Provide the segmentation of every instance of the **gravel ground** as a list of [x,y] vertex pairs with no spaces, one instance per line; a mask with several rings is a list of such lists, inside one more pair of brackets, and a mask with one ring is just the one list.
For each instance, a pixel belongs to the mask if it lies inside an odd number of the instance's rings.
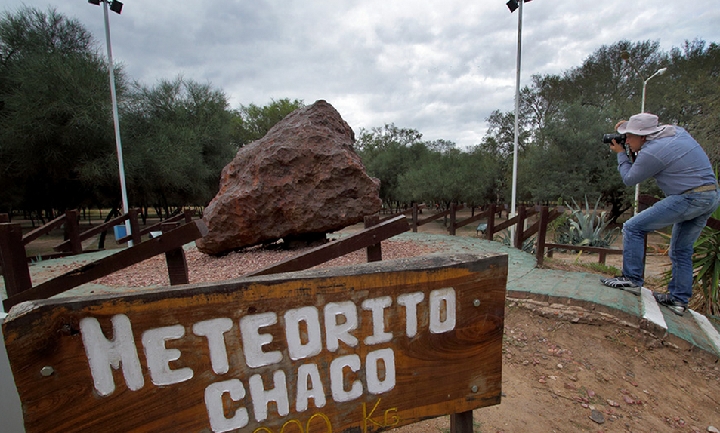
[[[193,246],[186,249],[186,254],[190,284],[222,281],[240,277],[251,272],[261,269],[309,250],[311,249],[286,250],[262,248],[249,248],[242,251],[230,253],[224,256],[211,256],[201,253]],[[164,255],[159,255],[143,262],[94,281],[92,283],[110,287],[122,287],[137,288],[170,285]],[[383,260],[389,260],[430,254],[441,250],[426,244],[403,240],[391,239],[381,243]],[[365,249],[362,249],[317,266],[317,268],[358,264],[367,262]]]

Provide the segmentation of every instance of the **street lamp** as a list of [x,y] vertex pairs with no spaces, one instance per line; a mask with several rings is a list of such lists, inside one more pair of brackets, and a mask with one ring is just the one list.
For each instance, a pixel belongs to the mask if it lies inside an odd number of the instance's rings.
[[[635,66],[630,60],[630,54],[626,51],[621,52],[621,58],[628,63],[637,74],[644,80],[643,85],[641,103],[641,113],[645,113],[645,105],[646,87],[649,80],[666,72],[667,68],[662,68],[656,71],[656,72],[646,79],[645,80],[642,74]],[[635,188],[634,215],[637,215],[639,210],[639,182]]]
[[[519,0],[509,0],[506,4],[511,13],[518,9],[518,36],[516,70],[515,108],[514,138],[513,159],[512,187],[511,192],[511,213],[510,218],[514,217],[516,213],[517,179],[518,163],[519,131],[520,92],[521,60],[522,24],[522,17],[523,3],[527,2],[532,0],[517,1]],[[510,230],[511,239],[515,239],[515,228],[511,225]]]
[[[114,0],[88,0],[88,3],[96,5],[103,3],[105,32],[109,67],[109,76],[113,115],[114,126],[116,146],[118,158],[122,205],[124,215],[128,214],[129,208],[126,187],[124,166],[120,133],[116,91],[111,43],[109,22],[108,3],[110,3],[109,9],[117,14],[121,13],[123,5],[120,1]],[[125,226],[127,235],[131,235],[131,228],[130,221],[126,219]],[[128,246],[133,246],[132,240],[128,244]]]

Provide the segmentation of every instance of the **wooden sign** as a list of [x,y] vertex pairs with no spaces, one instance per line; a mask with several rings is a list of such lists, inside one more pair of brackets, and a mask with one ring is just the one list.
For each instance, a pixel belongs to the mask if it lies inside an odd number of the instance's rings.
[[5,343],[22,404],[26,432],[274,432],[376,432],[443,415],[464,412],[501,402],[501,356],[507,270],[507,255],[431,256],[233,280],[221,283],[178,286],[123,295],[104,295],[23,302],[12,309],[3,326]]

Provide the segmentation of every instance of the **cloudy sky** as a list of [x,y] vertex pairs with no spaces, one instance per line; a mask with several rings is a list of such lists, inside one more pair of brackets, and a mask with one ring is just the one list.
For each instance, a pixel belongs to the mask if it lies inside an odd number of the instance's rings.
[[[125,0],[121,15],[109,13],[114,61],[123,65],[130,78],[151,85],[162,79],[174,79],[178,75],[222,89],[228,95],[232,109],[251,102],[261,106],[280,98],[302,99],[307,105],[321,98],[332,104],[356,131],[388,123],[419,130],[427,140],[446,139],[465,147],[479,143],[487,128],[485,120],[493,110],[514,110],[518,12],[510,13],[503,0],[296,0]],[[568,0],[533,0],[523,6],[521,85],[527,85],[532,74],[558,74],[581,63],[598,48],[622,40],[659,42],[663,50],[681,46],[685,40],[702,39],[709,42],[720,42],[720,2],[689,2],[677,0],[608,0],[594,1]],[[84,24],[104,47],[103,9],[84,0],[0,0],[0,11],[14,11],[24,5],[46,10],[50,6]]]

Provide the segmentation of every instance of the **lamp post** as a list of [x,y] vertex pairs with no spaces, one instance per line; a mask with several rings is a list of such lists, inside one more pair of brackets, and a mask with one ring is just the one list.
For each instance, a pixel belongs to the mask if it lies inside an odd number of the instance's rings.
[[[630,54],[626,51],[621,52],[621,58],[629,64],[632,68],[643,80],[643,84],[641,102],[641,113],[645,113],[645,100],[647,83],[653,78],[657,76],[661,75],[665,73],[667,69],[666,68],[662,68],[656,71],[656,72],[646,79],[645,80],[642,74],[635,66],[630,60]],[[634,211],[634,215],[637,215],[639,210],[639,182],[635,188]]]
[[[112,106],[115,137],[118,160],[122,205],[123,214],[127,215],[129,208],[126,187],[124,166],[121,140],[119,124],[119,119],[114,72],[110,33],[108,3],[110,3],[109,9],[117,14],[121,13],[123,5],[120,1],[114,0],[88,0],[88,3],[96,5],[103,3],[105,33],[106,39],[109,72],[109,76]],[[131,228],[130,221],[126,219],[125,226],[127,235],[131,235]],[[128,241],[128,246],[133,246],[132,241]]]
[[[514,217],[516,213],[517,181],[518,163],[519,133],[520,90],[521,62],[522,28],[522,19],[523,3],[527,2],[532,0],[509,0],[506,4],[511,13],[518,9],[518,39],[517,48],[516,71],[515,104],[514,139],[513,156],[513,166],[511,196],[511,213],[510,218]],[[510,236],[514,242],[515,234],[515,226],[510,226]]]

